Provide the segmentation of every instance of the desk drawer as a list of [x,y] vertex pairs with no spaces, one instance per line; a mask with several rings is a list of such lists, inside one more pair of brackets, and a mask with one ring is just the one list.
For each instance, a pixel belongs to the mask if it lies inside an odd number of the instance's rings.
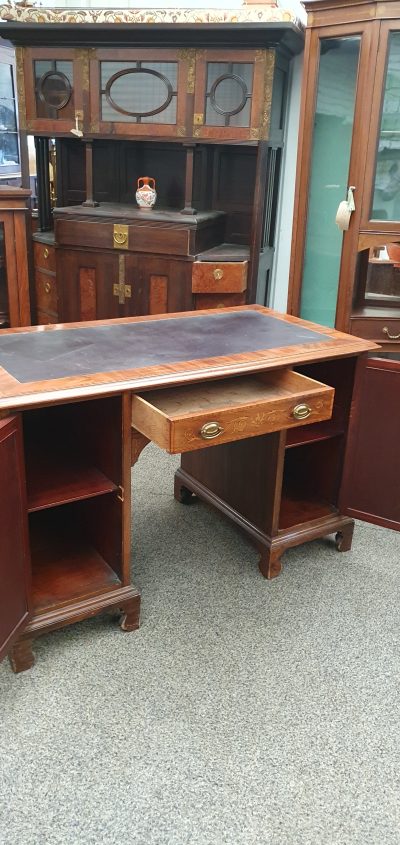
[[132,396],[132,426],[170,453],[181,453],[319,421],[329,419],[332,413],[334,389],[290,370],[282,371],[154,391]]

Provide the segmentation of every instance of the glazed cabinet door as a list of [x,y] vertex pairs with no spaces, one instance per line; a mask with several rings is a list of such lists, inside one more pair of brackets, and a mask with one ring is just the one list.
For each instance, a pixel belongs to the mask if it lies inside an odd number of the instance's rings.
[[193,137],[221,140],[254,140],[267,139],[269,135],[275,55],[272,50],[218,50],[199,50],[196,55],[196,66],[194,100]]
[[96,50],[90,61],[90,133],[115,134],[122,136],[181,137],[187,135],[187,89],[192,73],[190,69],[194,64],[194,51],[130,49],[110,50]]
[[30,612],[30,557],[29,552],[25,481],[21,427],[21,422],[17,416],[0,421],[0,528],[1,532],[0,553],[0,660],[10,651],[14,641],[28,623]]
[[[23,53],[18,53],[19,73],[23,72],[25,95],[25,119],[26,129],[37,134],[50,134],[54,136],[71,131],[80,132],[83,128],[83,93],[85,70],[85,60],[76,50],[69,48],[41,48],[24,48]],[[23,109],[20,96],[19,107]]]
[[360,364],[354,399],[354,406],[348,440],[340,507],[341,511],[355,518],[381,525],[390,529],[400,530],[400,495],[399,491],[400,465],[399,435],[400,429],[400,361],[380,358],[371,358]]

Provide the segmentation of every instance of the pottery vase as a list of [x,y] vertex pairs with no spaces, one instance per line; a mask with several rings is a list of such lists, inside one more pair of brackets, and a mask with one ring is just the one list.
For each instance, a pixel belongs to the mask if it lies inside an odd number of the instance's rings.
[[393,262],[394,268],[400,268],[400,243],[391,243],[386,245],[387,255],[388,253],[389,260]]
[[139,209],[148,210],[153,208],[157,198],[157,194],[155,188],[155,182],[154,178],[145,176],[146,177],[139,177],[137,182],[136,199]]

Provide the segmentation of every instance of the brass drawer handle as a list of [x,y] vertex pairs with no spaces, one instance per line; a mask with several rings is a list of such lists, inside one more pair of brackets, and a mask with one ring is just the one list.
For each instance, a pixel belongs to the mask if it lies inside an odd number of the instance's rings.
[[395,335],[391,335],[387,326],[384,326],[382,330],[384,334],[386,334],[389,339],[392,340],[396,340],[400,339],[400,334]]
[[49,294],[51,291],[51,286],[50,282],[46,282],[44,285],[44,290],[46,294]]
[[221,280],[223,277],[224,273],[222,269],[218,268],[216,268],[213,272],[214,279],[217,281]]
[[45,260],[46,259],[49,257],[49,250],[46,246],[43,252],[43,256]]
[[218,422],[209,422],[204,424],[200,430],[200,436],[204,439],[209,440],[207,439],[212,439],[220,435],[224,430]]
[[293,408],[292,415],[296,420],[303,420],[309,417],[312,411],[312,409],[307,404],[303,403],[297,405]]

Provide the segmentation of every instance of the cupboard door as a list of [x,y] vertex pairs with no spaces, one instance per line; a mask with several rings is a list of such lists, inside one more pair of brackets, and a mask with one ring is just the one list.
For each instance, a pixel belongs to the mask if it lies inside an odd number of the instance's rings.
[[86,251],[56,249],[57,280],[59,295],[59,319],[63,322],[70,322],[112,318],[121,316],[118,294],[115,287],[119,282],[119,275],[118,254]]
[[241,140],[254,140],[267,139],[269,135],[274,67],[274,52],[270,50],[227,50],[223,51],[201,50],[196,54],[196,73],[195,80],[193,133],[194,137],[222,140],[234,139]]
[[8,653],[15,639],[22,631],[28,622],[30,613],[30,560],[28,542],[25,481],[24,472],[21,425],[19,417],[12,417],[0,422],[0,530],[1,534],[0,553],[0,581],[1,585],[0,616],[0,660]]
[[120,257],[120,261],[124,261],[122,275],[125,281],[125,300],[121,306],[120,316],[137,316],[149,314],[159,314],[189,310],[193,309],[193,298],[191,290],[191,273],[192,263],[187,261],[172,259],[162,256],[156,258],[146,255],[134,256],[129,254]]
[[36,133],[49,133],[55,135],[83,128],[83,82],[85,74],[84,68],[85,60],[77,56],[76,50],[65,48],[28,48],[24,49],[23,64],[25,91],[26,128]]
[[372,103],[371,118],[368,135],[368,148],[365,175],[361,228],[363,232],[391,232],[398,237],[400,214],[400,154],[398,141],[400,126],[400,117],[398,108],[400,85],[400,32],[398,19],[381,23]]
[[152,50],[127,50],[98,50],[90,62],[90,131],[123,136],[180,137],[187,135],[187,116],[186,102],[188,89],[192,83],[194,63],[194,50],[179,51],[166,49]]
[[353,517],[400,531],[400,497],[399,493],[400,461],[399,436],[400,428],[400,360],[372,358],[360,364],[354,399],[354,411],[350,426],[340,507],[341,511]]

